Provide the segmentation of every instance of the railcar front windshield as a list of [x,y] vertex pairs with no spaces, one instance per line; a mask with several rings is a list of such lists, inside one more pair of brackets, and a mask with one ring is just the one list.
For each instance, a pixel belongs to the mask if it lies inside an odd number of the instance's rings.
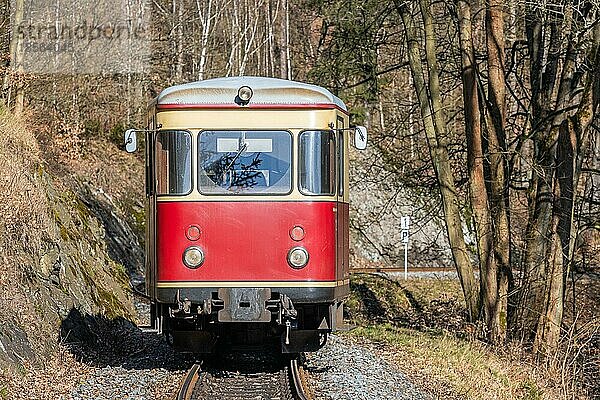
[[291,133],[287,131],[201,131],[198,138],[198,173],[199,191],[204,194],[286,194],[291,192],[292,138]]
[[185,195],[191,192],[192,184],[192,152],[191,147],[192,141],[190,132],[184,131],[168,130],[170,131],[158,131],[156,138],[155,152],[156,164],[156,191],[158,195]]

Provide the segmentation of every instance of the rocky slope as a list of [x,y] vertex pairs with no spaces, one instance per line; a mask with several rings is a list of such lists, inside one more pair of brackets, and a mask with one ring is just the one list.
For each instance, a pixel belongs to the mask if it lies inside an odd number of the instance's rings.
[[350,192],[351,213],[350,218],[351,240],[351,254],[355,255],[358,262],[362,258],[379,262],[385,265],[401,266],[404,261],[404,248],[402,242],[400,220],[402,216],[410,216],[410,237],[408,253],[408,262],[410,266],[425,267],[444,267],[451,265],[452,261],[443,220],[443,216],[438,197],[420,189],[408,187],[400,182],[384,168],[382,156],[374,146],[370,146],[366,151],[351,151]]
[[111,199],[100,190],[72,174],[66,174],[61,179],[50,173],[48,163],[44,160],[36,140],[23,121],[15,119],[5,111],[0,111],[0,233],[0,369],[0,393],[4,380],[42,363],[50,354],[56,354],[62,343],[80,340],[91,333],[89,327],[97,316],[111,320],[121,317],[131,319],[134,314],[130,285],[130,275],[139,271],[143,257],[135,235],[128,226],[111,209]]

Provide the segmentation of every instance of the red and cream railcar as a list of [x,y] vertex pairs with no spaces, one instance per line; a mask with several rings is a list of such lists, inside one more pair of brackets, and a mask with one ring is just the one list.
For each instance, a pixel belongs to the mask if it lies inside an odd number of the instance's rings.
[[[349,290],[348,247],[348,145],[351,137],[347,110],[342,101],[321,87],[285,80],[254,77],[237,77],[207,80],[168,88],[149,104],[146,134],[147,229],[146,288],[152,302],[152,320],[174,345],[183,350],[209,352],[218,343],[258,344],[275,338],[284,352],[314,351],[323,344],[327,334],[342,322],[342,303]],[[133,132],[128,131],[126,138],[131,146]],[[362,127],[357,134],[366,140]]]

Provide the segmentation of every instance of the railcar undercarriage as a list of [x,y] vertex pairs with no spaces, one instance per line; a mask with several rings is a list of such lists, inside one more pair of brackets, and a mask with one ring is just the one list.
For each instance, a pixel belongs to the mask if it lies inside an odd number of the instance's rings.
[[182,352],[211,353],[219,346],[236,347],[249,347],[275,343],[280,345],[282,353],[294,353],[316,351],[326,343],[328,333],[335,329],[342,321],[343,306],[341,302],[317,303],[294,303],[286,294],[274,292],[269,288],[221,288],[211,292],[211,297],[199,302],[180,297],[178,290],[175,304],[157,303],[152,304],[152,322],[165,336],[170,345]]

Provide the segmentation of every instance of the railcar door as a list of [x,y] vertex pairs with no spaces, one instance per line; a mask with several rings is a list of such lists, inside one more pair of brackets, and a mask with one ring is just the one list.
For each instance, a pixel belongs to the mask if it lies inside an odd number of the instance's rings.
[[336,142],[337,174],[337,202],[336,207],[337,211],[336,226],[336,257],[337,261],[336,274],[336,279],[338,281],[347,279],[349,275],[348,264],[349,239],[348,235],[349,221],[349,211],[348,204],[345,200],[346,196],[346,184],[347,174],[345,162],[346,152],[345,128],[343,117],[338,116],[336,124],[337,132]]
[[155,192],[154,165],[154,140],[155,118],[154,113],[150,118],[148,129],[146,133],[145,164],[146,214],[145,267],[146,271],[145,282],[147,295],[154,300],[156,296],[155,287],[156,289],[156,279],[155,244],[156,237],[155,220],[156,199]]

